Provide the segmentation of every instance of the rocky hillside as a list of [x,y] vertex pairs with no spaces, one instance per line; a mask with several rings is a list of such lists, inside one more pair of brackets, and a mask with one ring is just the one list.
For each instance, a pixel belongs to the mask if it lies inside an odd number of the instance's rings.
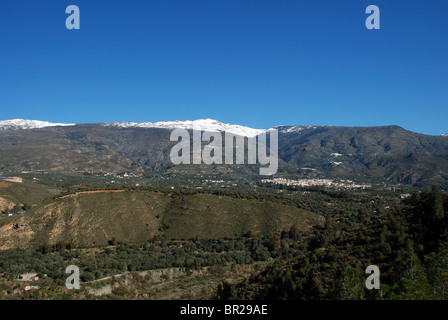
[[230,197],[201,194],[180,196],[144,191],[107,190],[98,192],[86,192],[64,196],[51,201],[47,201],[24,214],[1,220],[0,230],[0,249],[21,248],[25,249],[36,248],[46,245],[70,245],[74,247],[90,247],[105,246],[113,239],[130,243],[140,243],[157,237],[166,239],[219,238],[241,236],[249,231],[254,234],[269,235],[276,230],[288,230],[295,224],[304,233],[312,226],[323,223],[323,217],[295,207],[267,201],[238,199]]

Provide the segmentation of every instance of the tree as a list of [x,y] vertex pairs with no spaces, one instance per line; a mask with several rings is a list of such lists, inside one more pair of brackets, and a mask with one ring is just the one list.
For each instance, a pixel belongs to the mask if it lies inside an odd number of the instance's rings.
[[445,300],[448,299],[448,243],[445,242],[441,244],[437,251],[429,254],[425,257],[425,261],[427,264],[427,269],[428,279],[433,289],[433,299],[441,299]]
[[349,263],[344,263],[338,277],[335,285],[332,291],[334,298],[338,300],[359,300],[364,298],[364,287],[365,277],[359,265],[354,267],[348,264]]
[[217,293],[219,298],[223,300],[233,300],[237,299],[237,292],[234,284],[227,281],[225,281],[219,285]]
[[431,210],[432,216],[434,223],[441,223],[444,219],[444,210],[442,198],[441,194],[439,190],[436,186],[433,186],[431,192],[431,202],[432,200],[431,206]]
[[405,248],[400,249],[393,264],[392,271],[391,282],[395,284],[391,288],[391,299],[428,299],[430,296],[429,284],[423,267],[418,257],[413,250],[413,242],[408,238]]
[[292,225],[288,233],[289,234],[289,238],[293,239],[294,240],[299,240],[300,236],[300,234],[298,228],[296,224]]
[[117,245],[118,242],[117,241],[115,237],[111,237],[113,238],[109,240],[108,243],[109,245],[113,245],[111,246]]

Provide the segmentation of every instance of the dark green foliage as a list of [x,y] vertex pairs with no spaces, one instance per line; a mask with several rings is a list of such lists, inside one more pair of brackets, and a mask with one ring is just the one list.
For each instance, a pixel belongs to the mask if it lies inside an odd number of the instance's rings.
[[[71,264],[79,265],[83,282],[131,271],[139,271],[163,268],[180,267],[190,270],[208,267],[213,274],[222,275],[224,266],[239,264],[253,264],[259,261],[273,261],[268,267],[241,282],[223,282],[217,290],[217,298],[228,299],[446,299],[448,295],[448,248],[447,217],[448,197],[436,188],[416,193],[401,204],[393,193],[370,191],[333,192],[322,188],[289,190],[281,194],[260,188],[260,192],[208,190],[171,189],[162,191],[151,187],[128,187],[127,196],[133,195],[135,190],[146,189],[162,193],[164,197],[170,194],[175,200],[172,207],[179,208],[178,213],[183,214],[193,205],[188,200],[189,194],[210,194],[233,196],[243,209],[248,202],[242,199],[258,199],[262,206],[268,206],[270,201],[306,209],[322,215],[326,220],[306,232],[294,223],[288,223],[284,229],[269,229],[262,235],[243,225],[239,235],[211,239],[194,234],[183,239],[158,234],[146,242],[126,244],[111,236],[108,247],[84,250],[62,241],[49,245],[44,242],[36,251],[8,250],[0,252],[0,269],[10,278],[26,272],[45,274],[62,284],[66,277],[65,268]],[[365,267],[373,264],[381,269],[381,290],[369,290],[365,289]],[[163,221],[165,215],[161,213],[156,219],[170,231],[173,227],[174,215]],[[384,210],[386,206],[393,209]]]
[[15,277],[21,273],[34,271],[40,274],[47,274],[51,278],[64,280],[67,276],[64,271],[67,266],[73,264],[80,267],[82,282],[91,281],[109,275],[118,274],[128,271],[138,271],[177,267],[193,269],[210,266],[212,274],[220,274],[224,272],[222,266],[229,263],[238,264],[251,264],[257,261],[266,261],[272,258],[280,258],[299,254],[302,250],[296,246],[285,246],[275,250],[270,245],[270,237],[242,237],[230,239],[210,239],[177,241],[149,242],[142,245],[136,245],[120,244],[112,247],[108,247],[95,254],[87,254],[80,250],[65,250],[63,243],[53,247],[44,245],[41,249],[35,251],[15,250],[0,251],[0,269],[11,277]]
[[219,285],[217,291],[217,295],[220,299],[225,300],[233,300],[237,299],[237,293],[235,287],[235,285],[226,281]]
[[332,295],[334,299],[341,300],[359,300],[364,298],[365,292],[364,278],[363,271],[360,265],[352,266],[347,263],[342,264],[342,269],[337,276],[337,281],[335,285],[332,289]]
[[[381,217],[359,225],[350,232],[340,232],[344,227],[329,219],[323,227],[315,227],[316,235],[302,255],[283,261],[279,260],[262,273],[252,276],[249,281],[235,285],[236,296],[241,299],[332,299],[347,300],[370,299],[448,299],[448,246],[447,211],[448,197],[441,194],[437,187],[430,190],[416,194],[399,209]],[[369,275],[364,272],[368,265],[377,265],[380,270],[380,289],[367,290],[365,283]]]
[[431,285],[432,289],[431,295],[436,299],[440,299],[447,300],[448,298],[448,242],[444,241],[436,251],[429,254],[425,257],[425,264],[427,268],[427,276],[428,280]]

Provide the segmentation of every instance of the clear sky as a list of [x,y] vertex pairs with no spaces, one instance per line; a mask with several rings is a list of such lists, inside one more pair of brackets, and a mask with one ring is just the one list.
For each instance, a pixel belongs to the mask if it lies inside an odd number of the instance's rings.
[[[19,118],[74,123],[128,121],[140,122],[207,118],[264,129],[277,125],[319,125],[370,126],[395,124],[416,132],[436,135],[448,132],[448,1],[440,0],[306,0],[71,0],[0,0],[0,120]],[[373,4],[381,9],[381,30],[369,30],[365,27],[366,7]],[[80,8],[80,30],[66,30],[66,7],[73,4]]]

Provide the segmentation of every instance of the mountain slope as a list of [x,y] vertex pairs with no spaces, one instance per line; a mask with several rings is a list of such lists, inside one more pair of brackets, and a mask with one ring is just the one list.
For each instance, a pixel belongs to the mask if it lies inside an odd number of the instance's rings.
[[3,220],[0,229],[0,250],[12,248],[37,248],[43,245],[53,245],[58,243],[71,244],[76,247],[84,247],[105,246],[112,238],[129,243],[144,242],[158,236],[170,239],[211,238],[241,236],[250,230],[254,234],[269,235],[275,230],[289,230],[294,223],[304,233],[312,226],[324,222],[320,216],[296,207],[268,201],[243,199],[205,194],[174,196],[146,191],[117,191],[90,192],[75,194],[48,201],[24,214]]
[[[175,121],[143,122],[144,123],[128,122],[100,123],[100,125],[107,127],[130,128],[156,128],[173,129],[175,128],[206,131],[211,132],[226,132],[242,136],[253,137],[265,131],[265,130],[258,129],[232,124],[227,124],[208,118],[206,119]],[[53,123],[45,121],[17,119],[0,121],[0,132],[4,132],[8,130],[32,129],[59,126],[72,126],[75,124]]]
[[393,181],[413,184],[425,182],[446,184],[448,180],[448,142],[444,137],[423,135],[410,132],[397,126],[375,127],[343,127],[323,126],[321,127],[309,127],[294,131],[294,127],[283,127],[279,129],[279,157],[291,165],[300,168],[313,168],[319,173],[331,177],[365,178],[370,179],[378,177]]
[[[448,140],[443,136],[430,136],[411,132],[397,126],[371,127],[301,126],[278,126],[279,138],[279,170],[277,176],[292,178],[320,178],[347,179],[369,182],[388,182],[410,184],[420,186],[435,184],[443,186],[448,185]],[[69,174],[86,172],[104,174],[110,172],[131,172],[138,175],[148,171],[164,172],[173,169],[177,175],[214,172],[217,166],[198,165],[173,165],[170,160],[170,150],[177,142],[170,142],[170,134],[172,129],[163,127],[141,127],[133,125],[115,124],[84,124],[71,126],[56,126],[24,130],[10,130],[0,134],[0,174],[42,171]],[[248,165],[238,167],[223,164],[221,172],[228,172],[229,177],[259,179],[258,169]],[[211,120],[204,122],[209,130],[219,130]]]
[[174,129],[172,128],[191,129],[212,132],[226,132],[241,136],[253,137],[265,131],[260,129],[255,129],[243,126],[231,124],[227,124],[211,119],[202,119],[190,121],[191,120],[179,121],[172,121],[150,122],[143,123],[125,122],[105,123],[104,126],[113,126],[125,128],[130,128],[134,127],[141,128],[161,128]]

